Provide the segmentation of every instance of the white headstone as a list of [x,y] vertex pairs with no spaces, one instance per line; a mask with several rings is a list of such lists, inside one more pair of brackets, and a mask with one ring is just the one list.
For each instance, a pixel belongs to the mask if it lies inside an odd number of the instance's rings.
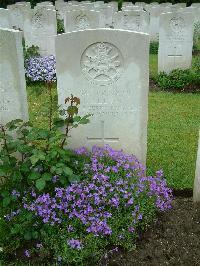
[[199,130],[199,135],[198,148],[197,155],[196,166],[195,177],[194,181],[193,196],[193,201],[196,202],[200,202],[200,132]]
[[10,121],[14,119],[19,119],[28,120],[28,108],[27,103],[26,88],[24,68],[23,58],[22,39],[22,33],[18,31],[5,29],[0,28],[0,33],[0,124],[5,124]]
[[[81,102],[79,114],[84,115],[89,113],[93,115],[89,124],[81,126],[72,132],[69,141],[70,147],[75,148],[82,146],[86,146],[89,148],[96,144],[101,146],[107,144],[111,145],[114,149],[122,149],[127,152],[135,154],[144,164],[146,160],[147,138],[148,98],[149,74],[149,35],[144,33],[140,33],[128,31],[107,29],[99,29],[95,30],[91,30],[79,31],[56,36],[56,53],[57,69],[58,91],[58,101],[61,106],[64,104],[64,99],[72,94],[80,98]],[[126,39],[126,45],[123,44]]]
[[81,10],[83,11],[74,10],[76,11],[72,11],[66,12],[65,16],[64,21],[65,32],[70,32],[75,31],[88,29],[92,29],[99,28],[100,26],[100,13],[99,11]]
[[186,3],[179,3],[172,5],[178,7],[180,8],[182,8],[186,7]]
[[28,47],[34,45],[39,47],[39,51],[41,55],[50,55],[55,54],[55,36],[57,32],[56,11],[48,10],[44,8],[37,8],[33,10],[30,10],[32,11],[26,13],[25,21],[24,26],[24,30],[25,42]]
[[10,29],[9,28],[11,29],[12,27],[11,23],[10,10],[6,9],[0,8],[0,28],[6,28]]
[[143,8],[142,6],[137,6],[133,5],[131,6],[126,6],[122,7],[122,11],[129,11],[127,10],[136,11],[140,11],[141,10],[142,12]]
[[192,57],[193,35],[193,17],[191,13],[185,13],[178,12],[174,13],[167,13],[161,14],[160,19],[159,47],[158,56],[158,72],[163,71],[168,73],[174,69],[185,69],[190,68],[191,64]]
[[113,26],[113,17],[115,12],[117,11],[115,7],[104,4],[104,5],[94,9],[101,12],[100,16],[101,18],[101,26],[105,28],[112,28]]
[[140,6],[145,7],[146,3],[144,2],[135,2],[136,7],[137,6]]
[[23,30],[24,28],[24,16],[26,11],[27,13],[27,10],[30,10],[30,7],[22,4],[23,5],[17,4],[13,4],[15,5],[9,5],[6,7],[10,10],[11,24],[15,29],[18,29]]
[[149,33],[149,16],[147,12],[143,11],[122,11],[120,12],[116,12],[114,16],[114,28],[117,29],[122,29],[134,31]]
[[158,5],[149,5],[148,10],[150,13],[150,37],[152,41],[157,41],[159,37],[159,19],[160,15],[162,12],[163,8],[162,8]]

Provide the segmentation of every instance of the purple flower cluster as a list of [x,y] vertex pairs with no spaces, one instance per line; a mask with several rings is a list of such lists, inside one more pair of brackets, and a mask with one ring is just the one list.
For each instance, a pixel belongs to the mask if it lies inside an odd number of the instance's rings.
[[[126,241],[126,234],[133,236],[137,234],[137,229],[140,224],[146,221],[147,212],[149,206],[153,210],[164,211],[171,208],[172,196],[172,192],[163,178],[163,174],[162,170],[156,172],[156,177],[145,176],[145,167],[139,162],[135,156],[125,154],[121,151],[116,151],[108,146],[102,148],[94,146],[90,154],[83,146],[75,152],[79,155],[85,155],[86,160],[83,171],[87,178],[79,183],[74,183],[67,187],[56,187],[52,193],[45,193],[38,195],[32,189],[23,196],[23,208],[28,211],[34,214],[38,223],[43,223],[50,226],[56,226],[66,231],[66,241],[69,247],[73,249],[79,250],[83,248],[87,245],[84,241],[84,236],[90,235],[107,239],[110,237],[117,237],[121,241]],[[123,220],[123,225],[118,228],[116,222],[120,215]],[[59,178],[58,176],[52,176],[52,183],[56,185]]]
[[32,81],[36,81],[55,82],[56,80],[56,61],[54,56],[52,55],[50,56],[43,56],[33,57],[29,59],[26,60],[26,70],[25,68],[26,77],[30,79]]
[[[141,177],[145,175],[145,168],[141,163],[134,155],[130,155],[123,153],[123,151],[122,150],[118,151],[114,150],[108,145],[107,145],[102,148],[102,147],[93,146],[92,151],[91,155],[90,153],[90,158],[91,162],[90,163],[85,165],[85,174],[91,173],[92,175],[96,173],[103,173],[110,176],[112,174],[119,174],[120,177],[135,177],[133,176]],[[88,152],[86,148],[82,147],[79,149],[74,150],[77,154],[88,155]]]
[[82,246],[81,241],[80,241],[77,239],[71,239],[67,241],[68,245],[73,249],[79,249],[77,250],[82,249]]
[[15,211],[11,211],[9,215],[8,213],[5,217],[6,220],[10,221],[16,216],[20,213],[20,209],[19,209]]
[[[145,169],[141,163],[133,156],[124,154],[122,151],[115,151],[107,146],[103,148],[94,147],[91,156],[91,163],[87,164],[87,169],[93,176],[77,184],[73,184],[65,188],[56,187],[54,196],[50,196],[48,193],[40,195],[33,199],[31,203],[24,202],[24,208],[34,213],[36,217],[40,217],[44,223],[52,225],[56,224],[60,226],[65,225],[66,230],[69,234],[78,230],[77,227],[82,229],[85,234],[92,233],[95,237],[112,235],[113,231],[111,219],[116,219],[118,213],[124,211],[130,215],[129,219],[130,223],[126,225],[126,230],[130,233],[134,233],[137,226],[143,219],[144,215],[141,205],[140,199],[143,197],[152,198],[155,206],[158,210],[163,211],[171,208],[172,192],[167,186],[166,182],[162,177],[162,171],[157,172],[157,177],[145,177]],[[73,248],[78,249],[82,247],[81,242],[79,243],[77,239],[73,238],[67,242]],[[88,152],[82,148],[76,153],[81,154]],[[119,178],[113,178],[112,175],[119,174]],[[123,233],[120,237],[124,238]]]

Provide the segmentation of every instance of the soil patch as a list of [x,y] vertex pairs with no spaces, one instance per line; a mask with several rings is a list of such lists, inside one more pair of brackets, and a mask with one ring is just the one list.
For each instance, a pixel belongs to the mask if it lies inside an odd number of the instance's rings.
[[134,266],[142,265],[149,266],[166,265],[175,266],[180,265],[191,266],[200,265],[200,205],[192,203],[192,198],[176,197],[173,202],[173,208],[169,211],[160,215],[154,225],[146,232],[142,236],[140,240],[138,240],[137,246],[137,250],[130,252],[119,251],[119,252],[111,257],[101,265],[118,266]]

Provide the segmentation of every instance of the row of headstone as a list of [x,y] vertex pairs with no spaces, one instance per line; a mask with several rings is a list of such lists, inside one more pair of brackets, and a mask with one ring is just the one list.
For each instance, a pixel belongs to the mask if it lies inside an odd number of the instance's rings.
[[[83,126],[72,132],[72,136],[69,141],[69,147],[74,148],[85,146],[89,148],[96,144],[101,146],[107,144],[116,149],[123,148],[125,152],[134,154],[144,165],[146,161],[147,141],[148,99],[148,87],[149,65],[148,61],[149,49],[149,34],[121,30],[101,29],[91,30],[79,31],[61,35],[56,37],[56,48],[58,91],[58,100],[61,107],[64,103],[64,99],[72,93],[81,98],[81,105],[80,114],[92,113],[91,123]],[[28,121],[28,109],[25,80],[23,61],[22,33],[18,31],[0,28],[0,124],[4,124],[13,119],[19,118]],[[200,202],[200,135],[199,138],[199,146],[197,158],[193,198],[195,202]],[[126,46],[123,44],[126,39]]]
[[[62,0],[55,1],[55,6],[50,2],[47,1],[36,4],[35,10],[41,9],[54,11],[57,10],[58,14],[65,22],[65,31],[80,29],[109,27],[119,29],[117,28],[132,30],[144,31],[150,34],[152,40],[158,40],[159,30],[159,18],[162,13],[173,12],[177,12],[177,10],[184,12],[188,11],[192,13],[196,22],[200,20],[199,16],[200,12],[200,6],[192,6],[186,8],[184,3],[173,5],[169,3],[160,4],[154,3],[148,5],[142,2],[138,2],[134,5],[130,2],[124,2],[122,6],[122,11],[118,12],[117,2],[110,2],[106,4],[102,1],[91,2],[87,1],[79,2],[75,1],[65,2]],[[30,4],[27,2],[20,2],[13,5],[7,6],[11,12],[11,25],[17,28],[23,29],[24,13],[28,13],[30,17],[35,12],[30,12]],[[95,11],[99,13],[93,12],[93,17],[91,11]],[[96,13],[97,18],[95,17]]]
[[[63,105],[66,97],[72,94],[81,98],[81,106],[80,113],[85,114],[89,113],[93,114],[91,121],[88,125],[82,126],[72,133],[72,138],[69,139],[69,147],[74,148],[84,145],[90,148],[95,144],[100,145],[109,144],[114,148],[119,149],[123,148],[126,152],[135,154],[139,160],[145,163],[147,144],[148,93],[149,75],[149,34],[110,29],[95,29],[62,34],[56,37],[56,44],[57,78],[59,105]],[[12,119],[21,118],[27,121],[28,115],[22,49],[22,35],[19,31],[4,29],[0,29],[0,71],[0,123],[4,124]],[[126,45],[123,44],[126,39]]]

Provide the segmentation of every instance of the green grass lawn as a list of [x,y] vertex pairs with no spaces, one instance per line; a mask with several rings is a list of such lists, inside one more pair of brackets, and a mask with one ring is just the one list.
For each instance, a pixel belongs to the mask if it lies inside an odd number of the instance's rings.
[[[178,94],[166,92],[150,92],[149,97],[149,113],[148,136],[148,154],[147,158],[148,174],[150,174],[159,169],[163,169],[169,185],[172,187],[185,188],[192,187],[194,177],[197,148],[198,130],[200,127],[200,94]],[[36,126],[48,126],[47,109],[48,111],[48,94],[45,87],[35,86],[28,86],[28,95],[30,114],[30,119]],[[54,88],[53,93],[56,99],[56,89]]]

